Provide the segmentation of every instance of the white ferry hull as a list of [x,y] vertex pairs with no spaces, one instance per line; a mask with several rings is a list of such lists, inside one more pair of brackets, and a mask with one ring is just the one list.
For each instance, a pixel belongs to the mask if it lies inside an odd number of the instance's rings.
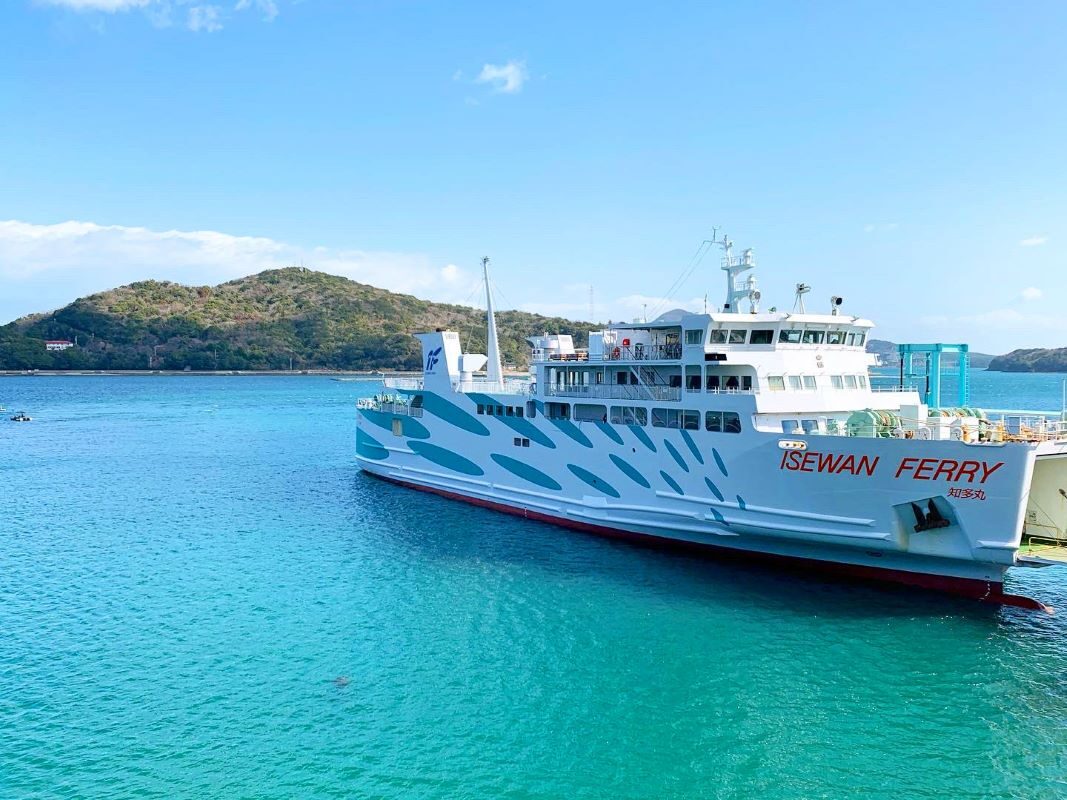
[[[588,532],[681,547],[696,547],[769,559],[789,559],[819,572],[831,571],[948,592],[984,600],[1040,608],[1040,602],[1004,593],[1003,578],[1019,547],[1027,492],[1039,449],[1033,444],[970,445],[966,443],[792,435],[787,440],[807,447],[801,451],[781,450],[783,436],[757,431],[727,433],[552,420],[537,412],[532,418],[478,415],[477,404],[515,405],[517,397],[456,394],[447,396],[421,391],[426,407],[421,418],[363,409],[359,414],[357,458],[363,470],[399,484],[493,509]],[[935,529],[916,531],[913,503],[924,509],[932,500],[947,523]]]

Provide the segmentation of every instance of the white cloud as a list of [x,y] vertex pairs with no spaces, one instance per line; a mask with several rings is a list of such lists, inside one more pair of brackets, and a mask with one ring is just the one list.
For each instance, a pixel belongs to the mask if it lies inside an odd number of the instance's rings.
[[528,77],[528,73],[524,62],[512,60],[503,65],[485,64],[475,80],[476,83],[483,83],[490,84],[495,92],[506,93],[519,93]]
[[222,24],[220,18],[220,10],[218,6],[210,5],[189,7],[187,21],[187,27],[194,32],[202,31],[211,33],[222,29]]
[[1020,295],[1023,300],[1032,301],[1040,299],[1043,294],[1041,289],[1034,287],[1028,287],[1023,289]]
[[0,324],[25,314],[59,307],[80,296],[145,279],[170,280],[192,285],[215,284],[272,268],[298,264],[390,290],[444,302],[462,303],[470,300],[477,277],[454,264],[435,264],[423,254],[299,246],[265,237],[239,236],[213,231],[158,231],[145,228],[74,221],[45,225],[12,220],[0,222],[0,284],[6,288],[0,295]]
[[1036,235],[1038,236],[1033,236],[1020,240],[1019,245],[1025,247],[1030,247],[1039,246],[1045,244],[1048,240],[1048,236]]

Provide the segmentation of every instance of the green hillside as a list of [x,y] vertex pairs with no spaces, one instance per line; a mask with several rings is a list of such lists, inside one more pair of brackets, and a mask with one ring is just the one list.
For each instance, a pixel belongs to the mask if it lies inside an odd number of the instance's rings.
[[1067,372],[1067,348],[1060,348],[1050,349],[1037,348],[1033,349],[1018,349],[993,359],[989,366],[989,370],[1008,372]]
[[[169,282],[143,281],[82,298],[56,311],[33,315],[0,327],[0,369],[86,369],[245,370],[288,369],[291,357],[294,369],[420,369],[421,353],[413,332],[445,328],[459,332],[465,351],[485,352],[485,313],[471,307],[434,303],[372,287],[339,276],[293,267],[267,271],[216,286],[191,287]],[[521,367],[526,365],[529,349],[523,338],[546,331],[571,333],[583,346],[592,325],[516,311],[506,311],[496,314],[503,360]],[[43,340],[68,339],[79,345],[63,352],[46,352]]]

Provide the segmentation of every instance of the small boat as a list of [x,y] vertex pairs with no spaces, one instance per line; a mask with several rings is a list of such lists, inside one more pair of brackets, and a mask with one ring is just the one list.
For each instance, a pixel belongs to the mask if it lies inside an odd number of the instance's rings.
[[20,422],[29,422],[33,419],[25,413],[20,411],[10,418],[11,421]]

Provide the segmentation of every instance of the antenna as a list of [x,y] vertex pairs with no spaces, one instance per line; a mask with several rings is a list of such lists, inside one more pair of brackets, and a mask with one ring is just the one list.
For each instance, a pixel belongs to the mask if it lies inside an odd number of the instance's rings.
[[806,313],[804,305],[803,295],[811,291],[810,285],[803,283],[797,283],[795,290],[795,302],[793,310],[802,314]]
[[589,291],[589,321],[591,322],[595,320],[594,287],[592,284],[590,284]]
[[500,382],[502,378],[502,373],[493,302],[489,278],[489,265],[490,259],[486,256],[482,260],[487,306],[487,380],[491,382]]
[[843,297],[834,295],[830,297],[831,309],[831,315],[838,315],[839,311],[839,308],[843,302],[844,298]]

